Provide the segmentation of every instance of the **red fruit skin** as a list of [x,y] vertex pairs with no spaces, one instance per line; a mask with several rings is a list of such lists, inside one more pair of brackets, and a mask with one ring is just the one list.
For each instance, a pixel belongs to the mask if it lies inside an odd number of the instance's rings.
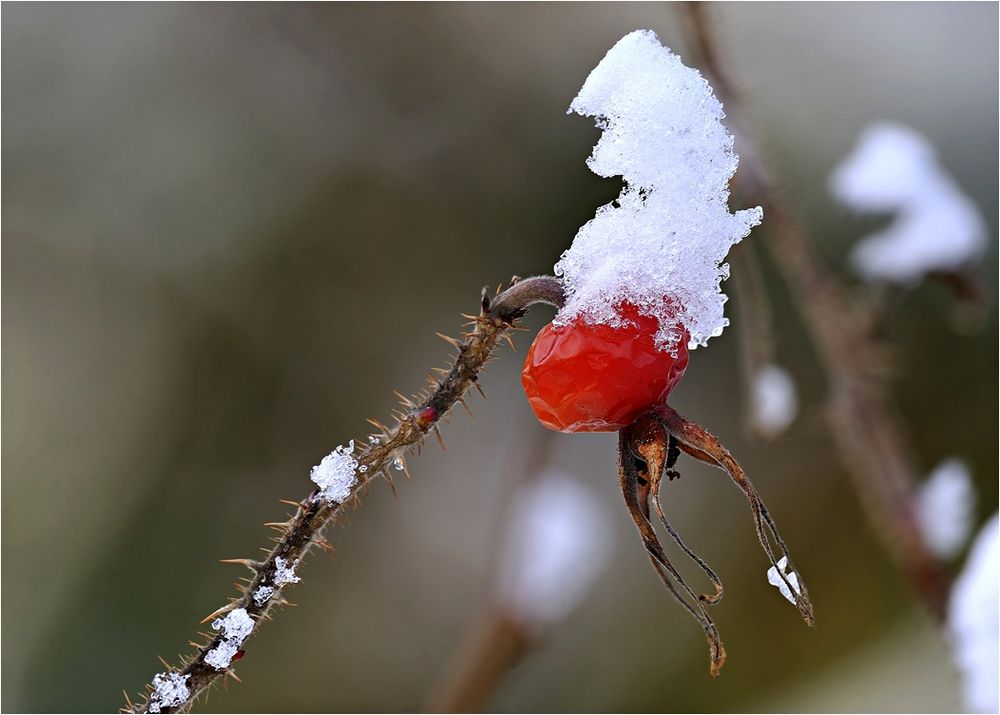
[[663,404],[683,375],[688,363],[686,336],[677,347],[675,357],[657,348],[653,339],[660,324],[656,318],[639,315],[635,307],[626,303],[619,307],[619,314],[636,324],[618,328],[577,322],[561,326],[547,325],[538,334],[529,349],[522,372],[522,384],[534,413],[545,427],[559,432],[594,432],[617,431],[629,425],[640,415],[658,405]]

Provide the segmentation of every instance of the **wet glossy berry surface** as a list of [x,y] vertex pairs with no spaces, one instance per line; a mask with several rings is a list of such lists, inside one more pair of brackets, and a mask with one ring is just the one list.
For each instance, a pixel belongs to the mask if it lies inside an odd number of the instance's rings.
[[682,376],[689,362],[686,341],[676,348],[676,357],[657,348],[653,340],[660,324],[656,318],[640,316],[634,306],[623,304],[618,313],[635,324],[617,328],[580,322],[561,326],[547,325],[537,335],[529,350],[522,372],[522,383],[530,404],[541,423],[550,429],[565,432],[617,431],[629,425],[640,415],[655,406],[663,403]]

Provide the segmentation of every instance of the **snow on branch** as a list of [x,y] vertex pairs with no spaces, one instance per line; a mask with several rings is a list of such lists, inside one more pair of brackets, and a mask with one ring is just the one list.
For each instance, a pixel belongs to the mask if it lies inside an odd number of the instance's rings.
[[957,271],[980,257],[985,247],[986,231],[982,217],[973,203],[940,165],[928,140],[912,129],[892,123],[879,123],[870,126],[862,133],[854,150],[835,170],[830,181],[831,193],[851,209],[864,213],[893,213],[897,216],[888,227],[862,240],[854,249],[851,260],[858,273],[868,280],[908,284],[919,282],[927,273]]

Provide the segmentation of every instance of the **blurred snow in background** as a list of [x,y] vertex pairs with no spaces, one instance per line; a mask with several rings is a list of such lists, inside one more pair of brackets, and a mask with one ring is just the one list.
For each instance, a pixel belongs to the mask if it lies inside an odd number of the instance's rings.
[[855,247],[851,257],[855,269],[866,279],[913,284],[932,272],[954,272],[966,267],[980,257],[985,247],[986,227],[977,208],[939,163],[933,148],[926,138],[910,128],[890,123],[877,123],[866,128],[852,152],[831,176],[831,190],[840,201],[859,212],[896,214],[887,228],[864,239]]

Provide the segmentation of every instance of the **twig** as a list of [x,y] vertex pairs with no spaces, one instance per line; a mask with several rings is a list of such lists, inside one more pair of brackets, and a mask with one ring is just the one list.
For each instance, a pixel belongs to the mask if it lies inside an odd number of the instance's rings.
[[691,38],[701,56],[712,83],[727,109],[728,119],[736,136],[742,159],[737,180],[763,204],[768,230],[767,246],[792,293],[823,364],[830,390],[830,414],[833,435],[866,513],[870,526],[910,581],[930,614],[939,622],[943,621],[949,578],[939,562],[926,549],[915,518],[913,502],[916,480],[904,427],[891,406],[883,380],[871,366],[878,364],[879,349],[870,338],[871,317],[852,302],[847,291],[814,255],[807,230],[788,207],[785,197],[771,179],[758,146],[746,126],[742,109],[717,52],[706,8],[701,3],[685,3]]
[[431,713],[469,713],[482,712],[503,678],[529,651],[532,645],[531,635],[527,629],[502,609],[489,606],[480,616],[480,623],[459,650],[458,655],[437,691],[430,696],[422,712]]
[[[457,402],[462,401],[467,390],[477,382],[479,372],[492,356],[499,340],[505,337],[531,305],[543,302],[560,308],[564,300],[562,283],[553,277],[541,276],[513,282],[509,288],[492,299],[484,288],[479,316],[470,316],[472,329],[461,341],[448,338],[457,351],[450,369],[441,379],[429,378],[430,389],[415,399],[401,398],[406,411],[399,413],[394,427],[390,428],[371,420],[384,433],[372,441],[357,455],[356,479],[349,496],[339,503],[318,499],[312,494],[296,504],[297,511],[288,521],[274,524],[281,533],[264,560],[238,559],[227,561],[248,567],[254,575],[240,595],[210,615],[206,621],[241,608],[258,624],[270,618],[275,606],[287,603],[281,596],[282,584],[275,585],[275,576],[285,565],[298,563],[314,544],[329,548],[321,533],[342,514],[347,503],[358,501],[362,490],[379,474],[388,479],[390,466],[401,463],[404,452],[420,443]],[[178,675],[186,680],[187,696],[180,702],[171,701],[167,706],[150,697],[152,690],[150,685],[140,703],[127,705],[127,712],[150,712],[150,704],[159,712],[185,710],[220,677],[233,673],[227,668],[219,670],[206,662],[206,655],[224,643],[224,634],[220,633],[201,646],[196,654],[181,665]],[[258,604],[253,595],[262,587],[273,587],[270,597]]]

